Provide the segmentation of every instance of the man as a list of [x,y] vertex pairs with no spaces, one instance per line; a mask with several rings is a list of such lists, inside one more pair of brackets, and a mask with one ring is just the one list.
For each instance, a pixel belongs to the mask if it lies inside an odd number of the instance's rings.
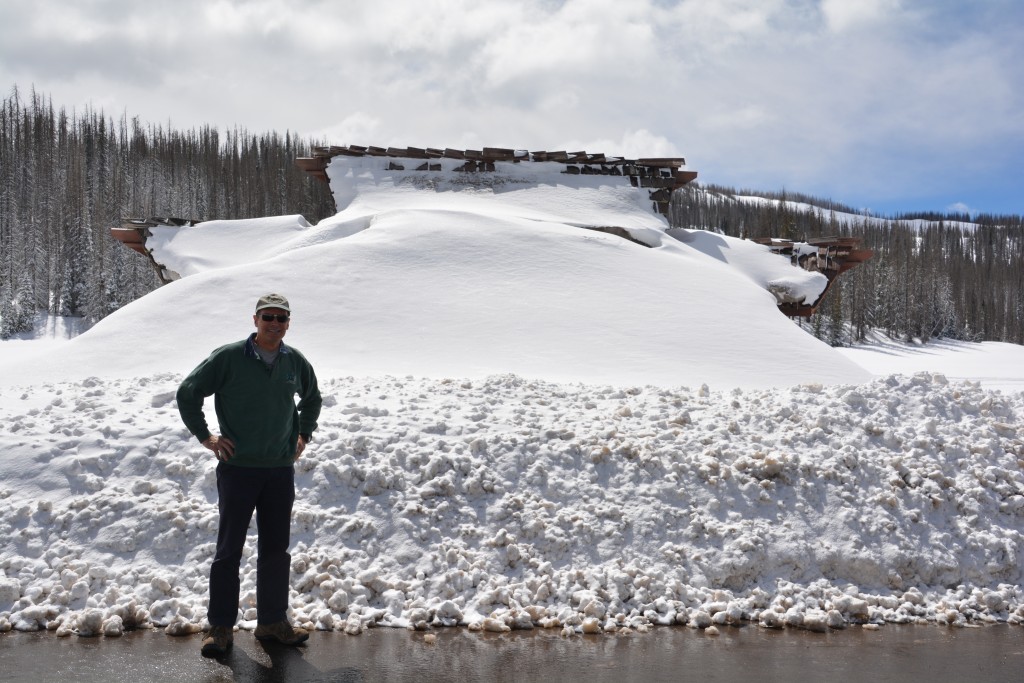
[[[220,657],[231,648],[239,604],[239,568],[249,523],[255,509],[258,533],[256,638],[297,646],[309,637],[305,631],[293,628],[287,618],[290,563],[289,553],[291,514],[294,497],[294,462],[301,456],[317,426],[322,401],[314,371],[304,356],[281,341],[290,326],[290,303],[280,294],[267,294],[259,298],[253,318],[256,330],[247,339],[218,348],[184,379],[177,392],[177,405],[186,428],[218,458],[217,481],[220,518],[216,550],[210,573],[209,632],[202,645],[203,656]],[[213,394],[219,434],[212,433],[203,414],[204,398]]]

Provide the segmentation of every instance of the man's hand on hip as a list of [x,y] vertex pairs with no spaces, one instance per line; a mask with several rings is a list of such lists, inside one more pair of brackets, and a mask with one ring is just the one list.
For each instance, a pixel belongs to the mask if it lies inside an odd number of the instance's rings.
[[212,435],[202,442],[202,445],[213,452],[219,461],[225,462],[234,456],[234,450],[235,446],[232,440],[227,437],[216,435]]

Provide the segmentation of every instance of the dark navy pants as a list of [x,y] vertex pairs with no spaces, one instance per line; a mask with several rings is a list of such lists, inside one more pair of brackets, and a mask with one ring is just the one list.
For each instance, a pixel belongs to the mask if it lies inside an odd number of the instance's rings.
[[214,626],[233,626],[238,616],[240,587],[239,570],[248,527],[255,510],[258,536],[257,551],[257,622],[270,623],[286,620],[288,604],[290,561],[289,555],[291,512],[294,499],[294,471],[292,467],[263,468],[236,467],[222,462],[217,467],[217,480],[220,516],[216,551],[210,574],[210,600],[207,617]]

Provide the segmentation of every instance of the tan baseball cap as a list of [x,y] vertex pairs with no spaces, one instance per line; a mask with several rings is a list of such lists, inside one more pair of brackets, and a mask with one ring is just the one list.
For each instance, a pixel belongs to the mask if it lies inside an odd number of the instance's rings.
[[288,300],[282,295],[274,293],[269,293],[262,296],[258,299],[255,311],[258,312],[261,310],[269,308],[277,308],[282,309],[290,313],[290,306]]

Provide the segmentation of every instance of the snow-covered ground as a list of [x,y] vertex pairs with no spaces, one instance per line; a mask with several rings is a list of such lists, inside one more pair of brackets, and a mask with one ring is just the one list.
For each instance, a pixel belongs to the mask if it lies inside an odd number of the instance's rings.
[[1010,393],[1024,391],[1024,346],[995,342],[972,343],[953,340],[934,339],[925,344],[896,342],[883,336],[875,336],[870,342],[852,347],[836,349],[844,356],[869,370],[875,375],[910,374],[924,371],[941,372],[949,379],[980,382],[983,387]]
[[[814,286],[733,241],[696,230],[669,237],[639,191],[620,186],[566,187],[525,180],[498,188],[412,188],[402,176],[349,168],[347,178],[334,171],[341,213],[315,227],[289,217],[208,226],[156,236],[162,262],[187,276],[122,309],[85,334],[33,352],[28,341],[4,343],[0,372],[0,628],[114,635],[139,624],[188,633],[203,625],[216,526],[215,461],[181,426],[173,396],[179,380],[213,348],[247,334],[256,296],[275,289],[291,297],[295,316],[288,338],[317,366],[326,403],[315,441],[299,462],[292,551],[292,618],[306,627],[356,632],[373,625],[419,627],[461,624],[483,629],[550,627],[569,634],[677,623],[709,628],[744,621],[821,630],[856,624],[1024,622],[1024,443],[1021,432],[1023,348],[1009,345],[884,345],[838,352],[814,340],[779,314],[764,286],[782,278],[797,288]],[[242,627],[254,626],[255,543],[243,563]],[[622,226],[651,249],[582,226]]]
[[[848,224],[861,223],[868,220],[877,222],[891,219],[878,218],[874,217],[868,212],[864,214],[854,214],[846,212],[828,210],[816,205],[789,200],[783,202],[788,210],[800,213],[819,213],[827,219],[833,216],[841,223]],[[922,219],[893,219],[896,223],[915,230],[919,232],[939,225],[940,221]],[[779,206],[783,204],[782,200],[748,195],[737,195],[732,198],[740,202],[759,205],[768,204]],[[945,227],[966,231],[973,231],[977,229],[978,225],[974,223],[952,220],[941,221]]]

